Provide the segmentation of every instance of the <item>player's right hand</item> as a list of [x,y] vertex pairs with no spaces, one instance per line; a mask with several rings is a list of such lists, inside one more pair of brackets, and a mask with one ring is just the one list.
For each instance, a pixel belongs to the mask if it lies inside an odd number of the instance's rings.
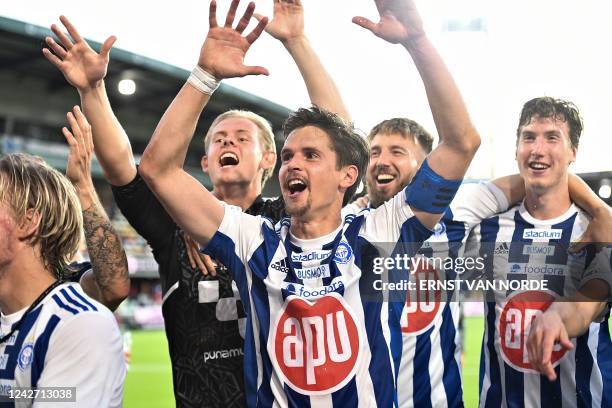
[[[304,37],[304,12],[301,0],[275,0],[273,7],[273,17],[264,30],[274,38],[284,43],[288,43]],[[263,19],[262,15],[255,13],[253,15],[259,22]]]
[[186,251],[189,259],[190,265],[193,269],[199,269],[204,276],[216,276],[216,268],[217,264],[213,261],[211,257],[205,254],[200,251],[200,247],[196,241],[192,237],[184,232],[183,237],[186,247]]
[[548,310],[535,318],[530,325],[529,334],[527,341],[527,347],[529,360],[534,369],[546,376],[551,381],[555,381],[557,377],[555,370],[552,363],[552,354],[555,343],[559,343],[564,348],[569,350],[575,348],[569,337],[560,315],[552,310]]
[[76,29],[65,16],[60,16],[60,20],[68,32],[69,36],[59,29],[56,24],[51,25],[51,29],[59,41],[60,45],[51,37],[46,37],[45,41],[49,48],[44,48],[43,53],[46,58],[61,71],[64,76],[69,83],[80,91],[86,91],[100,86],[107,72],[110,51],[117,37],[111,36],[103,43],[100,53],[95,52],[89,45],[80,35]]

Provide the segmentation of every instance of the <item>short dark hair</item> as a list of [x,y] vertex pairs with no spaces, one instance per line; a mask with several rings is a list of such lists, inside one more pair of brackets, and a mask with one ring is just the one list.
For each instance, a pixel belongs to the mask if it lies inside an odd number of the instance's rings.
[[331,144],[331,148],[336,154],[336,168],[339,169],[345,166],[352,165],[356,166],[358,170],[358,177],[354,184],[346,190],[343,200],[343,206],[347,205],[351,200],[363,178],[368,164],[369,157],[367,144],[364,139],[355,129],[352,125],[344,120],[336,114],[314,105],[309,108],[300,108],[288,117],[283,126],[283,133],[286,138],[292,131],[308,126],[315,126],[326,132],[329,137]]
[[552,118],[560,121],[567,122],[569,130],[569,137],[573,148],[578,149],[579,141],[583,128],[583,123],[578,108],[572,102],[560,99],[549,97],[537,97],[525,103],[522,109],[517,130],[517,144],[520,133],[522,127],[528,125],[533,117],[548,118]]
[[425,130],[420,124],[413,120],[406,118],[391,118],[383,121],[374,126],[368,135],[368,140],[370,143],[377,134],[391,134],[398,133],[406,137],[412,137],[417,144],[419,144],[426,154],[428,154],[432,151],[433,145],[433,138],[430,133]]

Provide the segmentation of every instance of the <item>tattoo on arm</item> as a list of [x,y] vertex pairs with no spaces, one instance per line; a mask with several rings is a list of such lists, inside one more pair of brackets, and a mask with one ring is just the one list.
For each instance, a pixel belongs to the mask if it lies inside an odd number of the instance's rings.
[[116,293],[115,289],[123,287],[129,280],[129,276],[127,260],[120,238],[115,231],[110,222],[106,214],[98,201],[83,211],[85,237],[92,267],[94,279],[103,299]]

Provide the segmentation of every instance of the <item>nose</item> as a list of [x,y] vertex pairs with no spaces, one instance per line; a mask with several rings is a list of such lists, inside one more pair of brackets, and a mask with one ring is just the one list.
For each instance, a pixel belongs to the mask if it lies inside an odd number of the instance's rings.
[[234,144],[234,139],[230,137],[227,137],[223,139],[223,146],[227,146],[229,145],[233,146],[235,143]]
[[376,167],[380,168],[383,167],[390,167],[391,161],[391,153],[384,150],[380,152],[376,158],[374,158],[375,163]]
[[543,138],[537,137],[531,147],[531,155],[537,157],[542,156],[545,146],[545,142]]

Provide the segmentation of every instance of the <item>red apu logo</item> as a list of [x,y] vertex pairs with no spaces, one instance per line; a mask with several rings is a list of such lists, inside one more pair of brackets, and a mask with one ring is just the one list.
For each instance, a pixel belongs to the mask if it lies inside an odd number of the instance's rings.
[[[509,298],[501,314],[498,327],[501,343],[502,356],[506,362],[516,369],[525,372],[536,372],[530,364],[526,345],[529,333],[529,329],[532,322],[538,315],[547,310],[554,300],[554,296],[546,292],[538,291],[527,291],[516,294]],[[552,350],[551,361],[554,367],[559,361],[564,355],[566,351],[557,343]]]
[[290,386],[301,393],[315,395],[331,393],[343,387],[355,375],[360,347],[360,337],[355,318],[339,294],[331,293],[313,303],[295,296],[288,296],[284,309],[276,324],[273,342],[275,361],[286,381]]
[[[415,290],[407,290],[407,297],[405,306],[402,313],[401,326],[402,332],[414,335],[419,334],[427,330],[434,322],[437,315],[440,310],[441,295],[441,291],[437,289],[428,289],[428,282],[438,283],[439,277],[435,268],[425,262],[419,263],[418,269],[413,273],[411,273],[410,280],[415,282]],[[421,291],[421,285],[425,286]]]

